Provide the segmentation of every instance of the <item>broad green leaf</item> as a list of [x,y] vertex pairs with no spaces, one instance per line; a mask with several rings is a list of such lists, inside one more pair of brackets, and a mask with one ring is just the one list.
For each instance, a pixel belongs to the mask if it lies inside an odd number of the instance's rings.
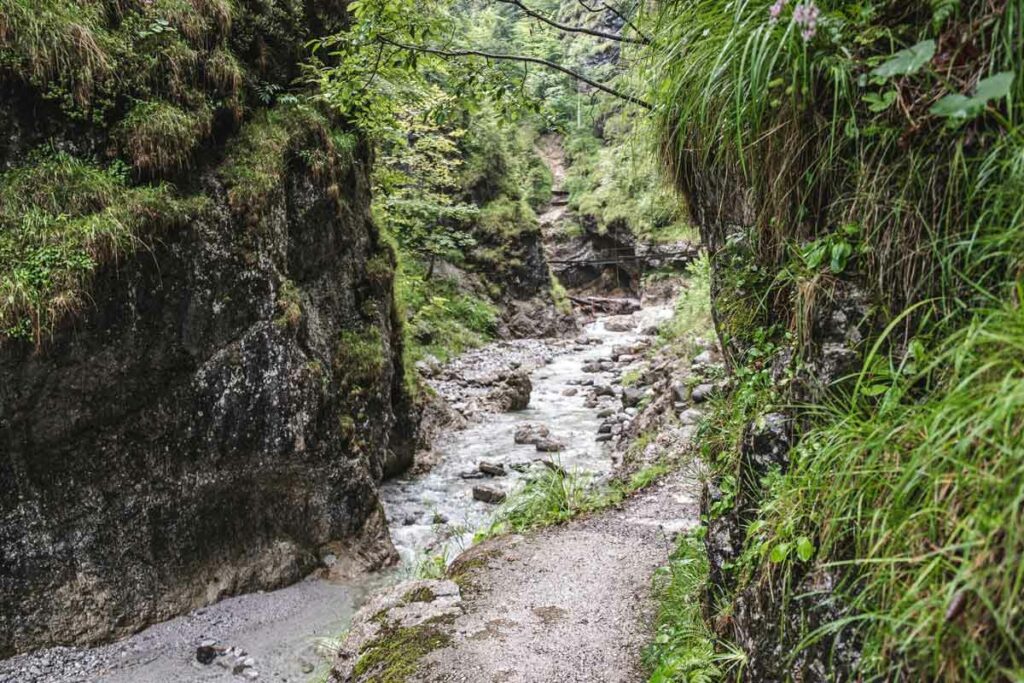
[[936,44],[934,40],[927,40],[905,49],[894,53],[888,60],[871,71],[872,75],[884,78],[889,78],[896,76],[910,75],[916,73],[933,58],[936,50]]
[[773,563],[781,563],[786,559],[789,553],[790,545],[787,541],[774,546],[770,554],[770,561]]
[[839,274],[845,270],[849,257],[852,253],[852,246],[848,243],[844,241],[834,243],[831,250],[830,270],[835,274]]
[[796,542],[796,550],[798,558],[803,562],[809,561],[813,556],[815,552],[815,548],[811,540],[805,536],[800,536]]
[[1010,94],[1015,75],[1011,72],[1002,72],[984,79],[979,82],[973,99],[983,99],[986,103],[991,100],[1003,98]]
[[1001,72],[980,81],[973,96],[969,97],[959,94],[950,94],[939,100],[929,111],[932,115],[955,119],[967,120],[978,116],[984,111],[989,101],[1003,98],[1010,94],[1015,75],[1010,72]]
[[[942,98],[931,107],[930,111],[931,115],[949,118],[965,119],[975,117],[979,112],[979,106],[976,101],[961,94],[951,94]],[[984,103],[981,103],[980,108],[984,108]]]
[[890,385],[882,384],[877,384],[875,385],[869,386],[861,390],[861,393],[865,396],[870,397],[874,397],[884,393],[890,389]]

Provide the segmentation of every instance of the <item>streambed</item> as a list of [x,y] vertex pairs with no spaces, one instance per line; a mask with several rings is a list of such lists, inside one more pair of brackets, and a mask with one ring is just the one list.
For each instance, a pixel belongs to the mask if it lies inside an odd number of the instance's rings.
[[[453,374],[470,376],[494,365],[512,364],[530,371],[533,389],[527,410],[479,415],[464,429],[442,433],[435,444],[437,463],[427,474],[405,476],[382,484],[380,492],[395,544],[403,560],[398,567],[341,583],[313,577],[282,590],[238,596],[149,628],[119,642],[96,648],[54,648],[0,662],[0,683],[99,681],[106,683],[156,683],[245,680],[290,682],[309,681],[326,667],[318,651],[323,641],[343,633],[354,613],[372,591],[409,575],[425,555],[453,555],[491,520],[496,506],[473,499],[473,488],[482,484],[508,493],[544,459],[597,476],[607,475],[614,467],[612,449],[594,439],[603,420],[598,414],[622,407],[618,396],[603,396],[595,404],[589,384],[611,385],[625,368],[608,362],[615,346],[631,346],[641,341],[643,329],[668,317],[668,308],[649,308],[630,316],[631,330],[608,330],[606,317],[588,325],[578,340],[500,342],[462,357],[448,368],[449,384]],[[560,453],[539,453],[534,446],[515,444],[515,428],[524,423],[543,424],[567,447]],[[213,664],[201,664],[196,657],[197,646],[214,640],[218,646],[235,648],[233,657],[218,657]],[[480,461],[503,465],[506,476],[483,479],[478,474]],[[584,373],[584,365],[592,369],[603,360],[602,371]],[[438,391],[447,398],[447,388],[439,381]]]

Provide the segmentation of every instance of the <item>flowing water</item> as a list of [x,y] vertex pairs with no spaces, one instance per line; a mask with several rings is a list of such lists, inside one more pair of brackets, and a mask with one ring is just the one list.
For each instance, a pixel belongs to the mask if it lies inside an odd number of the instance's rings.
[[[560,461],[561,466],[600,476],[609,473],[613,466],[611,449],[595,441],[602,409],[620,406],[617,398],[603,398],[597,407],[585,407],[589,391],[580,382],[611,383],[622,369],[600,373],[583,373],[584,363],[608,358],[615,345],[630,345],[641,339],[638,331],[668,316],[668,309],[651,308],[631,316],[635,329],[625,332],[609,331],[601,319],[587,326],[583,334],[591,343],[555,341],[541,345],[535,341],[521,348],[531,355],[533,391],[529,408],[522,411],[482,416],[465,429],[442,434],[435,448],[440,461],[429,473],[392,480],[381,487],[381,496],[390,524],[393,540],[403,559],[400,567],[341,584],[313,578],[281,590],[235,597],[152,627],[118,643],[93,649],[57,648],[0,662],[0,683],[30,681],[102,681],[106,683],[162,683],[223,680],[308,681],[326,668],[318,651],[324,640],[341,634],[370,592],[410,574],[424,555],[453,553],[492,518],[494,506],[473,499],[473,486],[484,485],[511,491],[543,457]],[[533,446],[514,444],[515,427],[526,422],[546,425],[568,448],[553,455],[538,453]],[[244,651],[253,664],[235,673],[219,664],[233,664],[237,659],[222,657],[207,666],[195,660],[196,647],[206,639]],[[508,475],[484,480],[473,478],[480,461],[504,464]],[[566,389],[576,386],[578,394],[565,396]]]

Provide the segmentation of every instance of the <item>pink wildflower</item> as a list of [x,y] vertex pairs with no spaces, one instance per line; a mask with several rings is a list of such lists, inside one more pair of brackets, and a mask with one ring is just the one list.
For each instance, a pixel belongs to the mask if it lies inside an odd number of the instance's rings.
[[769,22],[773,24],[777,23],[782,12],[788,0],[778,0],[769,8]]
[[814,0],[809,0],[796,6],[793,13],[793,18],[798,27],[802,27],[801,35],[805,41],[809,41],[816,35],[817,23],[820,16],[820,10],[814,2]]

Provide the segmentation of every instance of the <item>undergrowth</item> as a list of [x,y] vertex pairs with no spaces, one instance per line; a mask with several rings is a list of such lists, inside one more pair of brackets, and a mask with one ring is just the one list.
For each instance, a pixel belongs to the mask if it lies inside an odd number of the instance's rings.
[[[741,555],[723,569],[733,590],[716,607],[720,634],[728,637],[736,596],[750,587],[770,594],[781,610],[793,605],[802,578],[817,570],[837,578],[835,593],[824,598],[845,607],[821,628],[782,634],[787,651],[776,665],[786,672],[810,649],[834,642],[856,643],[861,655],[850,675],[862,680],[1014,681],[1024,676],[1022,540],[1021,298],[1024,215],[1018,199],[1024,184],[1024,51],[1024,7],[1019,3],[780,2],[700,0],[663,5],[653,67],[662,77],[655,88],[666,158],[681,189],[702,206],[702,233],[712,250],[716,325],[734,370],[733,392],[715,402],[701,433],[705,456],[714,467],[722,495],[710,513],[738,515],[745,534]],[[865,293],[864,320],[848,321],[867,338],[847,340],[857,358],[853,376],[828,377],[836,383],[808,391],[807,378],[820,371],[818,315],[853,288]],[[743,432],[777,409],[797,416],[797,443],[786,469],[774,469],[758,482],[738,481]]]

